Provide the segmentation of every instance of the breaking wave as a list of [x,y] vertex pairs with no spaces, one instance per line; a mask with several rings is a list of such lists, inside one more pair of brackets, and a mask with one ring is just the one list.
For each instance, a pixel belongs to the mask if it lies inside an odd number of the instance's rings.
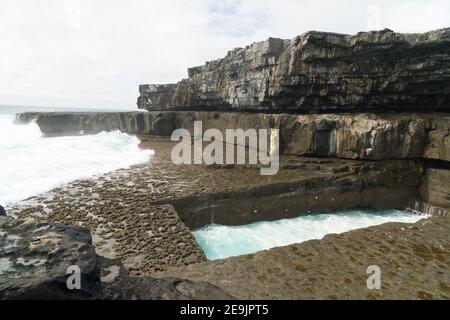
[[138,138],[118,131],[112,132],[104,132],[94,135],[54,137],[43,137],[37,124],[18,125],[14,124],[14,116],[10,114],[0,114],[0,204],[5,205],[49,190],[75,180],[89,177],[148,161],[153,153],[153,150],[141,150],[138,146],[139,142]]

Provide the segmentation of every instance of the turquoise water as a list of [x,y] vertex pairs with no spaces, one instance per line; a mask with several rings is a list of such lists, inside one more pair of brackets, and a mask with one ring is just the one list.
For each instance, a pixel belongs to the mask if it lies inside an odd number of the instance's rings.
[[193,232],[196,239],[204,251],[208,259],[212,260],[247,254],[279,246],[282,246],[314,239],[321,239],[327,234],[343,232],[389,222],[400,222],[413,223],[425,217],[398,210],[373,211],[361,210],[353,210],[327,214],[312,214],[295,218],[269,222],[265,221],[239,226],[208,225]]

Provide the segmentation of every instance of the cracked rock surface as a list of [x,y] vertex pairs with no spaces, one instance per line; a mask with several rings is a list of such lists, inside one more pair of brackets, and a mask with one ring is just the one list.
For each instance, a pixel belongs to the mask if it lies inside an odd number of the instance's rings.
[[204,253],[193,236],[191,230],[212,222],[230,225],[250,223],[261,220],[273,220],[298,216],[309,211],[331,212],[337,210],[351,209],[359,206],[378,208],[403,208],[420,183],[420,164],[413,161],[389,162],[365,162],[335,159],[295,158],[282,159],[281,169],[276,176],[260,176],[258,168],[243,166],[229,167],[194,165],[177,166],[170,162],[171,142],[147,137],[143,143],[157,152],[151,162],[116,171],[90,179],[79,180],[45,194],[33,197],[13,205],[8,211],[23,220],[38,221],[57,221],[68,225],[85,227],[91,231],[97,254],[111,259],[118,258],[122,260],[126,269],[134,276],[148,276],[171,267],[178,267],[205,261]]
[[[166,279],[138,278],[129,277],[122,264],[119,260],[107,259],[96,255],[89,231],[83,228],[67,226],[59,223],[25,223],[10,217],[1,216],[0,221],[0,299],[229,299],[233,297],[209,283],[170,278]],[[70,275],[67,271],[70,266],[77,266],[80,271],[81,289],[71,289],[67,288],[67,280]]]
[[[398,223],[389,223],[339,234],[330,234],[319,240],[312,240],[297,244],[275,248],[253,254],[206,262],[186,267],[170,269],[159,275],[179,277],[186,279],[207,281],[225,290],[239,299],[450,299],[450,215],[423,219],[414,224]],[[371,290],[367,289],[367,268],[373,264],[381,268],[381,290]]]

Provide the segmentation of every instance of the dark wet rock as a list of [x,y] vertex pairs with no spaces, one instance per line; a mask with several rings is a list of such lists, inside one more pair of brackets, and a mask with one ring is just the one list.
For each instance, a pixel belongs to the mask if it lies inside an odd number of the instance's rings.
[[[0,299],[76,299],[93,297],[99,290],[99,274],[97,266],[95,250],[91,243],[91,236],[85,229],[66,226],[62,224],[52,222],[48,223],[24,223],[10,217],[0,217]],[[68,268],[75,265],[81,269],[81,290],[69,290],[66,285]]]
[[175,128],[174,118],[172,114],[161,112],[150,113],[138,112],[51,112],[47,113],[33,112],[26,112],[17,115],[16,120],[17,124],[26,124],[35,121],[43,133],[49,136],[58,135],[67,135],[92,134],[104,131],[111,131],[118,130],[132,134],[151,134],[165,136],[170,135]]
[[159,84],[140,85],[139,108],[150,110],[194,110],[198,111],[227,110],[269,112],[338,112],[380,110],[408,111],[413,110],[449,110],[450,94],[448,81],[450,69],[450,28],[418,34],[401,34],[388,29],[351,35],[311,31],[290,40],[271,38],[265,41],[254,43],[244,48],[233,49],[222,59],[208,62],[204,65],[188,69],[188,78],[174,84],[163,85]]
[[0,216],[5,216],[6,214],[6,212],[4,208],[0,205]]
[[[230,186],[219,191],[188,196],[170,199],[181,218],[191,229],[198,228],[210,223],[229,225],[247,224],[259,221],[269,221],[287,218],[293,218],[311,212],[334,212],[340,210],[349,210],[357,208],[385,209],[392,208],[404,208],[407,204],[409,199],[415,195],[420,184],[421,163],[413,161],[396,161],[340,163],[333,162],[320,164],[312,159],[310,163],[306,160],[300,161],[287,164],[287,168],[282,167],[277,175],[269,181],[256,176],[253,181],[241,186]],[[236,170],[223,169],[216,172],[230,177],[236,174]],[[238,178],[245,179],[250,172],[241,172]]]
[[[10,217],[0,217],[0,299],[228,299],[233,298],[222,290],[208,283],[188,281],[172,278],[168,279],[134,278],[128,276],[120,260],[111,260],[96,255],[89,231],[83,228],[71,227],[58,223],[25,223]],[[81,289],[67,289],[67,278],[74,273],[68,273],[69,266],[79,266],[81,273]]]
[[450,214],[450,207],[443,207],[435,205],[422,199],[421,199],[414,198],[409,201],[409,203],[407,207],[408,210],[413,212],[422,213],[429,216],[449,216]]

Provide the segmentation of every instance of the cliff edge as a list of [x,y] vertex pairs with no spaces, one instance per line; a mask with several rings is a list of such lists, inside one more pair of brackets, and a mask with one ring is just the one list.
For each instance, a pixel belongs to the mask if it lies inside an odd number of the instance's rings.
[[174,84],[148,84],[139,86],[140,95],[137,102],[138,108],[156,111],[169,110],[188,110],[203,111],[226,110],[235,111],[239,110],[276,113],[281,112],[309,113],[322,112],[401,111],[450,111],[450,27],[425,33],[409,34],[396,33],[388,29],[351,35],[311,31],[290,40],[271,38],[265,41],[229,51],[225,57],[188,70],[188,78]]

